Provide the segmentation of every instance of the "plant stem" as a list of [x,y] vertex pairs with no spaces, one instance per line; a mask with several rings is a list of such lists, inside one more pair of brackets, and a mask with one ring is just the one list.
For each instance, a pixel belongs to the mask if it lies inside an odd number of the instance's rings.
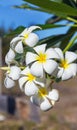
[[74,42],[77,38],[77,36],[75,36],[68,44],[63,51],[64,54],[68,49],[69,51],[69,49],[73,44]]
[[0,67],[1,70],[8,70],[10,68],[8,67]]
[[75,23],[77,23],[77,20],[70,17],[67,17],[67,20],[71,21]]

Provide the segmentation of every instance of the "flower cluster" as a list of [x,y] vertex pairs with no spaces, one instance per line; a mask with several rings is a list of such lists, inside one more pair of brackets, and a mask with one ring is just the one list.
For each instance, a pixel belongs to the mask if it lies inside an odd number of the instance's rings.
[[[54,89],[52,89],[52,83],[51,85],[52,79],[53,77],[55,81],[56,79],[65,80],[66,80],[75,76],[77,72],[77,63],[75,62],[77,59],[77,54],[74,54],[76,53],[70,51],[66,51],[65,54],[64,54],[60,48],[47,48],[47,44],[46,43],[44,44],[38,45],[39,39],[38,35],[33,32],[36,29],[42,29],[38,26],[32,26],[28,28],[27,28],[20,34],[17,37],[13,38],[11,42],[10,43],[10,48],[8,52],[5,57],[5,61],[8,66],[8,67],[4,68],[7,70],[6,75],[6,79],[5,77],[4,83],[7,88],[10,88],[14,86],[15,84],[15,82],[17,79],[21,90],[25,92],[26,95],[30,97],[30,101],[36,105],[40,107],[41,110],[46,111],[53,107],[55,104],[55,102],[59,100],[59,94],[58,90]],[[17,54],[18,55],[20,56],[19,60],[16,59]],[[26,46],[31,49],[26,50]]]

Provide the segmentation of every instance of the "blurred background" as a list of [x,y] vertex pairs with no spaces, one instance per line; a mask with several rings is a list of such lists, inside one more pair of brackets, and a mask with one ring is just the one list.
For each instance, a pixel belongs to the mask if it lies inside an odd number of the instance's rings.
[[[6,89],[4,85],[4,78],[5,76],[3,71],[1,69],[0,72],[0,130],[77,130],[77,77],[74,78],[64,82],[56,83],[53,84],[53,87],[58,89],[60,93],[60,98],[59,102],[56,103],[55,107],[47,112],[41,112],[41,110],[32,104],[31,104],[27,98],[24,93],[19,90],[18,84],[16,84],[16,86],[10,89]],[[25,3],[24,1],[20,0],[4,0],[0,1],[0,66],[5,66],[5,56],[7,52],[9,49],[9,44],[14,35],[8,35],[10,36],[6,37],[6,34],[10,33],[15,29],[20,26],[23,26],[28,27],[32,25],[40,24],[44,24],[50,22],[51,18],[52,18],[53,21],[53,15],[49,13],[44,12],[40,12],[28,9],[23,9],[13,7],[16,6],[20,6],[20,5]],[[40,39],[42,39],[48,37],[52,34],[53,36],[56,35],[63,35],[68,31],[69,27],[70,26],[65,26],[67,27],[58,28],[54,28],[35,32],[39,35]],[[57,24],[64,24],[68,23],[68,21],[63,19],[61,21],[57,21]]]

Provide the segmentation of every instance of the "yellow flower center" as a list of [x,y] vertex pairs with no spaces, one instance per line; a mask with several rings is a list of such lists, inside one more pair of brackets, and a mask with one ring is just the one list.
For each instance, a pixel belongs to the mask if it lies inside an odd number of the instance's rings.
[[25,39],[27,39],[29,35],[27,32],[24,36]]
[[61,60],[60,67],[64,67],[62,68],[67,69],[69,66],[68,62],[65,60]]
[[28,79],[31,83],[31,81],[35,80],[36,77],[34,76],[30,73],[26,76],[28,76]]
[[47,95],[47,91],[46,88],[40,88],[39,91],[39,97],[45,97]]
[[39,56],[36,57],[36,59],[39,63],[43,63],[46,62],[47,55],[42,53],[40,53]]

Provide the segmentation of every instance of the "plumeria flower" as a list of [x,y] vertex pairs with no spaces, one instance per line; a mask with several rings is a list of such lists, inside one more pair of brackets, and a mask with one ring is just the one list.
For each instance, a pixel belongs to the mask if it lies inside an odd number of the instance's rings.
[[10,46],[14,49],[16,49],[14,50],[18,53],[23,53],[23,44],[26,45],[30,46],[31,47],[35,46],[39,40],[39,39],[38,35],[32,32],[33,31],[36,29],[42,29],[38,26],[32,26],[30,27],[25,29],[21,34],[14,38],[13,39],[10,44]]
[[19,67],[15,66],[10,66],[12,67],[7,67],[6,77],[4,81],[4,86],[5,84],[6,88],[10,88],[14,86],[15,85],[15,81],[19,79],[21,70]]
[[63,53],[61,49],[57,48],[55,48],[55,49],[58,54],[60,58],[60,63],[58,68],[59,70],[57,76],[58,78],[62,78],[62,80],[66,80],[76,75],[77,69],[77,64],[73,62],[77,59],[77,54],[73,53],[75,52],[67,51],[65,52],[65,56],[64,58]]
[[27,67],[22,71],[21,72],[21,76],[19,80],[19,85],[22,91],[23,90],[24,90],[26,95],[29,96],[33,95],[38,92],[38,86],[39,86],[43,87],[44,85],[43,80],[38,81],[36,77],[35,76],[31,74],[29,67]]
[[41,77],[39,76],[43,76],[44,71],[49,74],[53,74],[52,73],[56,68],[58,66],[57,62],[52,59],[55,58],[59,58],[58,54],[56,52],[53,48],[50,48],[46,50],[46,44],[42,44],[44,45],[40,45],[35,47],[34,48],[35,53],[29,52],[27,52],[26,57],[26,63],[27,65],[31,65],[31,69],[30,67],[31,71],[31,73],[36,76]]
[[52,90],[48,92],[46,89],[46,87],[42,88],[39,89],[37,94],[33,96],[32,95],[30,99],[31,101],[31,102],[40,107],[41,110],[46,111],[52,108],[55,104],[55,102],[59,100],[59,94],[57,90],[56,89],[52,89]]
[[15,56],[15,52],[10,48],[8,52],[5,57],[5,63],[8,65],[14,61]]

